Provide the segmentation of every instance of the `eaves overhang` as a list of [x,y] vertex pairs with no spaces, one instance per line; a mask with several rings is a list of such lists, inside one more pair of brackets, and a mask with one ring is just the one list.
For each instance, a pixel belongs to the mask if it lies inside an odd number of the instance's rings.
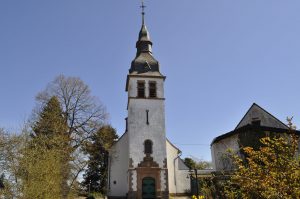
[[297,135],[300,135],[300,131],[296,130],[290,130],[281,128],[277,128],[264,126],[260,126],[249,124],[247,125],[229,132],[221,135],[219,136],[214,138],[211,144],[211,146],[215,143],[219,141],[237,134],[242,132],[250,130],[255,131],[267,131],[277,133],[285,133],[289,134],[294,133]]

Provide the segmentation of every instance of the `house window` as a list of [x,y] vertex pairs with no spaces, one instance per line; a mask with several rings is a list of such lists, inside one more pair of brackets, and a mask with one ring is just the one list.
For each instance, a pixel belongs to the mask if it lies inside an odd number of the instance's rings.
[[138,81],[137,84],[137,97],[141,98],[145,98],[145,82],[143,81]]
[[260,126],[261,124],[261,120],[259,120],[255,119],[257,120],[252,120],[252,125],[256,126]]
[[147,154],[152,154],[152,145],[153,145],[151,140],[145,140],[144,145],[144,153]]
[[156,86],[156,82],[149,82],[149,97],[152,98],[156,98],[157,97]]

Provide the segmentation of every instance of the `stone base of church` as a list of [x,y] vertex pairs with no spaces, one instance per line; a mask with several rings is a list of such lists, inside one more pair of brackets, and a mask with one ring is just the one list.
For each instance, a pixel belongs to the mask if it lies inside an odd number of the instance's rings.
[[137,192],[135,191],[129,191],[127,197],[127,199],[137,199]]
[[[159,192],[157,193],[157,197],[155,198],[160,199],[169,199],[169,192],[165,191],[166,192]],[[137,196],[137,192],[135,191],[130,191],[129,193],[128,191],[127,199],[139,199]],[[122,198],[112,198],[108,197],[108,199],[124,199]]]
[[164,199],[169,199],[169,192],[167,191],[165,191],[161,193],[161,198]]
[[127,199],[127,196],[107,196],[108,199]]
[[191,196],[191,193],[169,193],[169,196],[173,197],[177,197],[175,196],[180,197],[187,196]]

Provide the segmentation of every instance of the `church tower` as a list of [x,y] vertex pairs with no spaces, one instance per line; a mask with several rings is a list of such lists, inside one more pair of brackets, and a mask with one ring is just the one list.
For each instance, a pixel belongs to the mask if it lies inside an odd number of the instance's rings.
[[128,113],[126,120],[126,131],[113,145],[109,151],[108,166],[108,177],[107,190],[109,199],[154,199],[158,198],[163,199],[168,199],[169,196],[184,195],[190,188],[190,182],[187,178],[188,173],[188,169],[180,158],[181,151],[166,138],[165,123],[165,109],[164,86],[165,76],[161,74],[160,70],[159,63],[154,57],[152,51],[152,42],[145,23],[144,5],[142,3],[142,23],[136,44],[136,55],[131,64],[126,82],[126,91],[128,95],[127,109]]
[[[144,16],[145,14],[143,9],[142,16],[142,24],[138,39],[136,43],[136,56],[132,62],[131,67],[127,76],[126,89],[128,93],[128,115],[127,122],[129,162],[129,168],[128,172],[129,178],[129,187],[128,198],[168,198],[168,177],[166,143],[165,127],[164,84],[165,77],[160,73],[159,66],[159,62],[153,57],[152,50],[152,43],[150,39],[150,35],[145,24]],[[144,5],[141,7],[144,9]]]

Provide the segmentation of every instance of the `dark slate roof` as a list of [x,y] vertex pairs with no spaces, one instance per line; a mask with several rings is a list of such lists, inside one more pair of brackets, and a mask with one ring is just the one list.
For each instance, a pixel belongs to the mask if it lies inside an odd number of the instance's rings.
[[153,57],[152,50],[152,43],[150,37],[149,31],[148,31],[146,26],[143,22],[139,35],[138,41],[136,43],[137,52],[135,57],[131,64],[131,67],[129,71],[130,74],[135,72],[139,74],[150,72],[159,72],[159,62]]
[[129,71],[130,73],[137,72],[138,74],[143,73],[150,72],[148,71],[155,72],[159,72],[159,63],[152,55],[152,53],[144,52],[142,52],[132,61],[130,70]]
[[277,133],[294,133],[298,135],[300,135],[300,131],[296,130],[290,131],[288,129],[278,128],[264,126],[260,126],[249,124],[244,126],[229,132],[219,136],[213,139],[211,146],[215,143],[219,141],[237,134],[240,133],[247,131],[265,131]]
[[140,41],[145,41],[151,44],[152,44],[151,40],[150,39],[150,35],[148,30],[145,24],[144,25],[144,21],[141,28],[141,29],[139,33],[139,38],[137,43],[142,42]]

